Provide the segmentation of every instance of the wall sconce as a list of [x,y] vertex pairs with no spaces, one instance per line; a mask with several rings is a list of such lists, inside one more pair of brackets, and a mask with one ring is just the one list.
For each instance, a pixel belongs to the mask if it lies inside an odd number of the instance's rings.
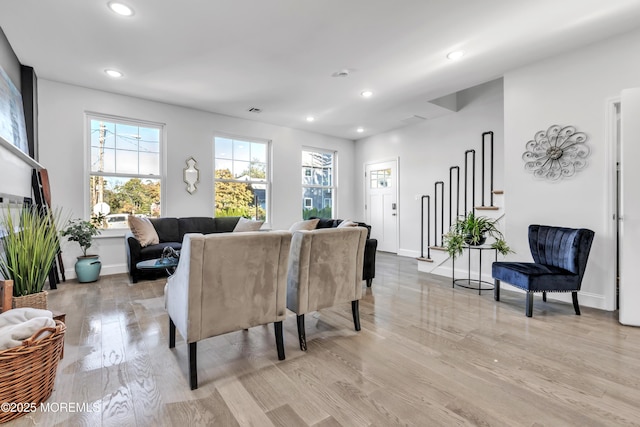
[[183,170],[183,181],[187,184],[186,191],[192,194],[197,190],[196,184],[200,183],[199,176],[199,171],[196,166],[197,164],[196,160],[192,157],[186,160],[186,166]]

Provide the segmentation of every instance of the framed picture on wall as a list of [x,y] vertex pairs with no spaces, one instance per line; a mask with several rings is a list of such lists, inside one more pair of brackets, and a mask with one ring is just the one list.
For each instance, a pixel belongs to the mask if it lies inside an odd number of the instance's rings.
[[13,145],[26,154],[29,154],[23,106],[21,93],[17,89],[2,67],[0,67],[0,138]]

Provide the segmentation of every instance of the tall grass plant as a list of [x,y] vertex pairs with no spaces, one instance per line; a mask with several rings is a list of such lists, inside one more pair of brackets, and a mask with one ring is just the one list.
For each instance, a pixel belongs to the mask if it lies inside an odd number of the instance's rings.
[[[17,215],[13,215],[10,208],[4,211],[0,219],[0,228],[5,232],[1,243],[2,249],[0,256],[0,272],[5,279],[14,280],[13,296],[18,297],[41,292],[59,249],[59,230],[62,223],[60,210],[51,211],[33,206],[23,208]],[[17,224],[15,218],[19,219]]]

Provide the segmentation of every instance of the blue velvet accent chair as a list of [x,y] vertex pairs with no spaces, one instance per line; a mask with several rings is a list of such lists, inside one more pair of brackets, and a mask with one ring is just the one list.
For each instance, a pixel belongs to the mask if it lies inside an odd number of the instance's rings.
[[529,244],[534,263],[518,262],[493,262],[492,267],[492,275],[495,281],[494,292],[495,301],[500,301],[500,282],[503,281],[526,291],[526,317],[532,317],[533,303],[533,293],[541,291],[546,302],[546,292],[571,292],[576,315],[580,315],[577,293],[580,289],[594,235],[593,231],[584,228],[578,229],[539,225],[530,225],[528,230]]

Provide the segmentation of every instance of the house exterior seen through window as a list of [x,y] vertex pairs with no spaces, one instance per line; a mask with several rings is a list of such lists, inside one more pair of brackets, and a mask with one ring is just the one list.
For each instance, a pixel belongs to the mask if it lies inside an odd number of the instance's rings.
[[336,153],[309,148],[302,151],[302,213],[303,219],[308,219],[313,216],[324,218],[332,218],[335,211],[336,189],[334,172]]
[[128,228],[126,217],[130,214],[148,217],[159,217],[161,213],[161,161],[163,129],[162,125],[104,116],[88,115],[90,150],[89,187],[89,210],[92,217],[102,214],[104,218],[102,222],[102,228]]
[[215,171],[214,175],[215,217],[238,216],[268,222],[269,186],[269,142],[250,139],[215,136],[214,144]]

